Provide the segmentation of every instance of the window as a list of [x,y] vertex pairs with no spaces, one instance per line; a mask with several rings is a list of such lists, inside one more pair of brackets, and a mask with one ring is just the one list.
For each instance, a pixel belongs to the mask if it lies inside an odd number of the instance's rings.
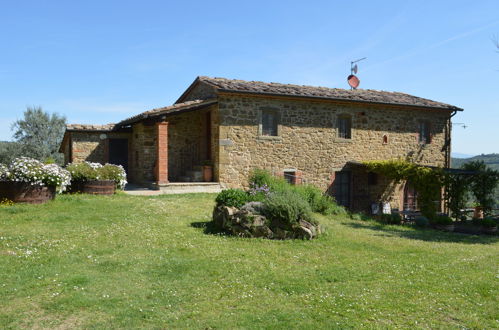
[[278,115],[277,111],[271,110],[263,110],[261,116],[261,135],[264,136],[278,136]]
[[431,143],[431,139],[430,124],[428,121],[422,121],[420,122],[419,123],[419,143],[422,144],[429,144]]
[[339,116],[337,121],[338,135],[339,138],[347,139],[351,139],[351,117],[347,115],[342,115],[340,116]]
[[350,193],[351,173],[348,171],[339,171],[335,173],[335,179],[334,183],[335,187],[335,192],[334,196],[338,204],[346,207],[350,207]]
[[296,184],[296,172],[294,171],[284,171],[284,179],[290,184]]

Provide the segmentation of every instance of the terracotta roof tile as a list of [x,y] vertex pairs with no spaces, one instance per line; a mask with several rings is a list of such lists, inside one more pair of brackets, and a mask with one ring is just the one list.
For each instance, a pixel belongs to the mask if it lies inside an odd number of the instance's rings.
[[67,124],[65,128],[69,131],[110,131],[114,129],[116,125],[114,124],[99,125],[87,124]]
[[329,99],[342,101],[363,102],[414,106],[453,110],[462,110],[461,108],[451,105],[398,92],[393,92],[363,89],[351,90],[334,88],[287,84],[275,83],[269,83],[258,81],[233,80],[224,78],[214,78],[203,76],[199,76],[199,81],[205,82],[215,87],[218,91],[237,92],[257,94],[267,94],[287,96],[307,97]]
[[153,117],[158,116],[195,109],[199,107],[207,106],[215,103],[218,101],[215,99],[208,99],[206,100],[196,100],[179,103],[173,105],[160,108],[157,108],[150,110],[144,112],[126,119],[118,123],[117,125],[126,125],[149,117]]

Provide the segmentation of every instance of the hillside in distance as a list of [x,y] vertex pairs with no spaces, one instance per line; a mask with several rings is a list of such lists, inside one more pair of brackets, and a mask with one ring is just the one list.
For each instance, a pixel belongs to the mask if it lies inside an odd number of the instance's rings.
[[495,170],[499,170],[499,153],[493,153],[491,154],[483,154],[468,158],[452,158],[452,168],[457,168],[461,167],[461,165],[467,162],[480,160],[484,162],[487,166]]

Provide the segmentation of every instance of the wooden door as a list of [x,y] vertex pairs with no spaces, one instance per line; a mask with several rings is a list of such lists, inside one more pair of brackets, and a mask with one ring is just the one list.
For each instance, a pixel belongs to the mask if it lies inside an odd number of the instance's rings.
[[415,211],[416,211],[418,206],[417,203],[417,192],[414,188],[412,184],[408,181],[405,185],[404,192],[404,210]]

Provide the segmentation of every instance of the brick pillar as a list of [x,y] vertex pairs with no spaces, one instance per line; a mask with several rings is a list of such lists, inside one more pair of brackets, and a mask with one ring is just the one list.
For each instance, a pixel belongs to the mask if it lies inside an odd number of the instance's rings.
[[168,184],[168,122],[156,122],[157,143],[156,179],[157,184]]
[[304,173],[301,171],[297,171],[295,172],[294,183],[295,185],[299,185],[303,183],[302,174]]

